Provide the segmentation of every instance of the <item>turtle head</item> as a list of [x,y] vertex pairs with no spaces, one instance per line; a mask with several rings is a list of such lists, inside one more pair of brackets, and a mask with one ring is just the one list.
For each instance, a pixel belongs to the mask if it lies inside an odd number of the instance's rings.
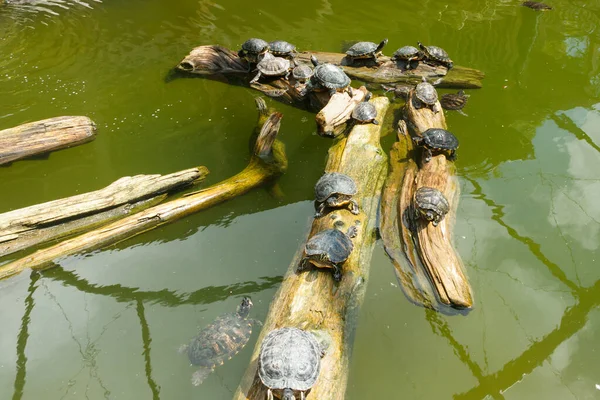
[[363,100],[363,102],[369,102],[372,97],[372,93],[370,92],[368,92],[365,96]]
[[310,57],[311,62],[315,67],[319,65],[319,62],[317,58],[313,55],[311,55],[311,59]]
[[447,63],[447,68],[449,69],[453,68],[453,64],[454,65],[452,61],[451,61]]
[[283,393],[282,400],[295,400],[295,398],[293,390],[289,388],[285,388],[283,391]]
[[377,51],[381,51],[386,44],[388,43],[388,39],[386,37],[385,39],[381,41],[376,50]]
[[425,46],[419,41],[420,42],[417,42],[420,49],[425,50]]
[[425,214],[424,214],[426,219],[429,221],[433,221],[437,218],[436,217],[435,213],[431,210],[427,210]]
[[240,317],[245,318],[247,317],[253,305],[252,301],[251,301],[250,297],[245,296],[242,300],[241,304],[239,305],[237,309],[237,313]]

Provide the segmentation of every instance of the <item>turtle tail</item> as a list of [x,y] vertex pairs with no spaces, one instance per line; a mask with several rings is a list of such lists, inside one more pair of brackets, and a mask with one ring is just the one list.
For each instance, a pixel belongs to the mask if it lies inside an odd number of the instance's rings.
[[295,400],[295,398],[293,390],[289,388],[285,388],[283,392],[282,400]]
[[204,367],[199,369],[193,373],[191,381],[194,386],[198,386],[202,384],[203,382],[208,376],[212,371],[212,369]]

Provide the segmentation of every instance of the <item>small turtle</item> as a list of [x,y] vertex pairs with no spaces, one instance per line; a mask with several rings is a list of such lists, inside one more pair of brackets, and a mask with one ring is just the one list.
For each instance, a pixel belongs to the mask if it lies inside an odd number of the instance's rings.
[[381,88],[385,90],[387,92],[393,92],[395,98],[402,98],[406,100],[407,99],[410,92],[413,88],[415,86],[404,84],[398,84],[394,86],[384,85],[386,84],[381,84]]
[[236,312],[222,315],[217,318],[210,324],[203,329],[186,345],[181,346],[180,352],[186,352],[191,363],[201,367],[192,376],[192,384],[196,386],[200,385],[205,379],[216,367],[236,354],[246,345],[252,333],[253,324],[261,322],[247,318],[253,303],[249,297],[244,297],[241,303],[237,308]]
[[305,256],[301,261],[297,269],[297,273],[303,271],[310,263],[319,268],[333,268],[333,279],[339,282],[342,277],[342,269],[341,265],[348,259],[353,249],[353,244],[351,239],[357,235],[358,230],[355,226],[351,226],[345,234],[337,229],[329,229],[319,232],[309,239],[305,246]]
[[422,216],[428,221],[432,222],[433,226],[437,226],[447,213],[449,210],[449,204],[442,192],[437,189],[429,187],[420,187],[416,192],[414,198],[416,217],[418,218]]
[[346,52],[347,58],[352,62],[358,59],[373,59],[376,64],[377,62],[377,55],[387,43],[388,39],[386,38],[378,44],[371,42],[359,42],[350,47]]
[[463,90],[459,90],[456,94],[453,93],[445,94],[441,97],[440,101],[441,107],[447,110],[455,110],[463,115],[468,116],[461,110],[466,104],[470,95],[465,94]]
[[300,392],[300,399],[305,400],[305,393],[315,384],[320,372],[320,361],[325,353],[319,342],[312,333],[296,328],[287,327],[271,331],[262,342],[258,363],[258,374],[263,384],[268,388],[267,399],[273,400],[273,390],[283,400],[295,400],[294,392]]
[[365,97],[362,102],[357,105],[354,109],[352,113],[352,118],[356,121],[360,123],[371,123],[376,125],[380,123],[375,119],[377,116],[377,111],[374,105],[368,102],[370,101],[372,94],[369,92]]
[[285,41],[280,40],[276,40],[269,43],[269,49],[270,53],[276,56],[286,58],[291,60],[295,66],[295,56],[297,52],[295,46]]
[[284,58],[274,56],[268,53],[267,53],[257,65],[258,73],[249,83],[256,83],[262,75],[270,77],[283,76],[287,80],[289,75],[291,66],[290,61]]
[[242,49],[238,51],[238,56],[246,60],[250,64],[254,63],[255,64],[259,62],[261,57],[267,52],[269,48],[269,44],[265,41],[261,39],[255,38],[251,38],[242,44]]
[[339,208],[346,207],[355,215],[359,214],[359,207],[357,202],[351,197],[357,193],[357,187],[353,179],[347,175],[339,173],[325,173],[318,181],[315,186],[316,210],[315,218],[319,218],[323,216],[325,208]]
[[423,105],[431,109],[434,113],[438,113],[440,110],[437,102],[438,98],[437,92],[433,85],[432,85],[426,81],[425,77],[423,77],[422,82],[417,85],[415,89],[415,96],[417,101],[414,101],[415,108],[419,109]]
[[400,61],[404,61],[406,69],[411,69],[411,61],[416,60],[420,60],[423,58],[423,54],[420,50],[413,46],[405,46],[398,49],[393,55],[391,60],[395,62]]
[[453,62],[449,57],[446,51],[439,47],[435,46],[425,46],[420,42],[418,42],[419,47],[423,52],[426,59],[434,63],[437,63],[442,65],[449,69],[453,68]]
[[552,10],[552,7],[544,3],[533,1],[526,1],[522,3],[523,6],[536,10],[541,11],[545,11]]
[[352,97],[352,92],[350,87],[351,79],[345,74],[343,70],[337,66],[329,63],[320,63],[314,55],[311,58],[311,63],[315,66],[314,73],[307,85],[307,91],[313,91],[328,90],[330,95],[332,95],[339,91],[348,91],[350,96]]
[[301,65],[297,65],[292,71],[292,75],[297,82],[300,83],[305,83],[313,76],[314,72],[313,68],[312,68],[308,65],[303,64]]
[[430,161],[432,157],[432,150],[439,151],[449,151],[450,153],[447,158],[450,160],[456,160],[456,150],[459,146],[459,141],[452,133],[444,129],[438,128],[429,128],[419,136],[413,137],[413,141],[418,145],[423,146],[424,164]]

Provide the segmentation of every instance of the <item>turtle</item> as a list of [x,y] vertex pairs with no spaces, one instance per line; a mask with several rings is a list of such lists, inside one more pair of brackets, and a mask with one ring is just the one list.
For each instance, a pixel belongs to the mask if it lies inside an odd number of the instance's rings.
[[450,110],[455,110],[464,115],[467,116],[462,110],[462,109],[466,104],[470,95],[465,94],[463,90],[459,90],[456,94],[453,93],[445,94],[441,97],[440,102],[443,109]]
[[289,75],[291,66],[290,61],[284,58],[274,56],[268,53],[261,59],[261,60],[257,65],[258,72],[254,78],[249,83],[256,83],[262,75],[270,77],[283,76],[287,80]]
[[346,207],[355,215],[359,214],[359,207],[357,202],[351,197],[357,193],[357,187],[354,180],[347,175],[333,172],[324,174],[317,182],[315,186],[316,210],[315,218],[319,218],[324,215],[325,208],[339,208]]
[[422,82],[417,85],[415,89],[415,99],[414,104],[415,108],[419,109],[423,105],[430,108],[434,113],[438,113],[440,110],[437,102],[438,98],[437,92],[433,85],[432,85],[426,81],[425,77],[422,77]]
[[415,214],[417,218],[422,217],[432,222],[433,226],[437,226],[447,213],[449,210],[449,204],[442,192],[437,189],[430,187],[421,187],[415,192],[414,199]]
[[348,91],[352,98],[352,92],[350,87],[351,79],[345,74],[343,70],[337,66],[329,63],[320,63],[313,54],[311,57],[311,63],[315,66],[314,73],[307,85],[307,91],[311,91],[328,90],[330,95],[332,95],[339,91]]
[[255,38],[251,38],[242,44],[242,48],[238,52],[238,56],[243,59],[247,61],[249,65],[249,70],[251,64],[255,64],[259,62],[261,57],[268,51],[269,47],[269,43],[261,39]]
[[441,151],[449,151],[450,155],[446,158],[450,160],[456,160],[456,150],[459,146],[459,141],[452,133],[444,129],[438,128],[430,128],[423,132],[421,136],[413,137],[413,141],[418,145],[423,146],[424,164],[430,161],[432,157],[432,150]]
[[435,46],[425,46],[420,42],[418,42],[418,46],[423,52],[425,58],[430,61],[434,63],[440,64],[444,66],[449,69],[453,68],[453,62],[449,57],[446,51],[439,47]]
[[533,1],[526,1],[522,3],[523,6],[536,10],[541,11],[545,11],[552,10],[552,7],[544,3]]
[[388,39],[386,38],[378,44],[371,42],[360,42],[356,43],[347,50],[346,53],[347,58],[352,62],[358,59],[373,59],[376,64],[377,62],[377,55],[387,43]]
[[300,64],[302,65],[297,65],[292,71],[292,75],[297,82],[297,83],[302,84],[306,83],[309,79],[313,76],[314,72],[313,68],[308,65],[304,64]]
[[394,98],[402,98],[406,100],[414,86],[406,84],[397,84],[394,86],[387,85],[383,84],[381,84],[381,88],[387,92],[393,92],[394,94]]
[[362,102],[357,105],[354,109],[352,113],[352,117],[354,121],[361,123],[371,123],[377,125],[380,123],[375,119],[377,116],[377,111],[374,105],[368,102],[371,98],[372,94],[369,92],[364,98]]
[[253,304],[249,297],[244,297],[241,303],[237,308],[236,313],[229,313],[219,316],[211,323],[204,328],[186,345],[180,346],[180,353],[186,352],[191,364],[201,366],[192,376],[192,384],[196,386],[200,385],[215,368],[239,352],[247,343],[251,335],[254,324],[260,324],[260,322],[247,317]]
[[333,277],[335,281],[339,282],[342,277],[341,265],[348,259],[353,249],[353,244],[351,239],[357,235],[358,230],[355,226],[351,226],[346,233],[334,228],[321,231],[310,238],[305,246],[305,256],[301,261],[295,272],[302,272],[310,263],[319,268],[329,268],[333,269]]
[[295,46],[288,42],[280,40],[276,40],[269,43],[269,52],[274,55],[280,57],[286,58],[291,60],[295,66],[295,56],[297,52]]
[[258,362],[258,372],[260,380],[268,388],[267,399],[274,400],[273,391],[283,400],[296,400],[295,392],[299,392],[301,400],[305,400],[305,393],[315,384],[320,372],[320,362],[325,353],[323,347],[313,333],[292,327],[285,327],[271,331],[262,342]]
[[413,46],[408,45],[400,48],[393,53],[391,60],[395,62],[400,61],[404,61],[406,69],[411,69],[411,61],[416,60],[420,60],[423,58],[423,54],[420,50]]

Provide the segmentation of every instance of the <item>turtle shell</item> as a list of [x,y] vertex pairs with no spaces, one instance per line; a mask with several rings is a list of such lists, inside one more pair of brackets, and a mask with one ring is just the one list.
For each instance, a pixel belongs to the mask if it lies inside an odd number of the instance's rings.
[[305,246],[305,251],[307,256],[326,255],[331,263],[341,263],[347,260],[353,249],[353,244],[350,238],[344,233],[336,229],[327,229],[316,234],[308,240]]
[[441,97],[440,102],[443,108],[449,110],[461,110],[466,104],[468,100],[469,95],[467,95],[461,90],[455,94],[453,93],[445,94]]
[[286,74],[289,69],[291,65],[289,60],[279,57],[275,57],[269,54],[268,54],[257,64],[257,68],[263,75],[270,76],[275,76],[282,75]]
[[332,64],[324,63],[325,64],[320,64],[315,67],[314,74],[313,78],[315,78],[319,84],[323,86],[328,89],[343,89],[349,86],[351,82],[350,78],[346,75],[342,69]]
[[415,93],[416,96],[419,100],[428,105],[433,105],[437,102],[438,98],[437,92],[434,87],[434,86],[427,82],[423,81],[416,86]]
[[450,150],[456,150],[459,146],[459,142],[457,138],[450,132],[444,129],[438,128],[430,128],[421,134],[423,139],[424,145],[428,147],[433,149]]
[[293,69],[292,74],[295,79],[299,80],[303,80],[308,79],[313,76],[314,72],[313,68],[307,65],[298,65]]
[[420,187],[415,194],[415,203],[417,207],[421,210],[431,210],[436,214],[443,217],[449,210],[449,204],[446,198],[441,191],[437,189],[429,187]]
[[394,53],[392,58],[396,59],[405,60],[414,59],[414,58],[419,56],[419,49],[413,46],[408,45],[400,48]]
[[269,51],[273,54],[279,56],[288,56],[292,54],[296,50],[295,46],[285,41],[277,40],[278,41],[273,41],[269,43]]
[[347,55],[351,57],[357,57],[364,56],[375,53],[378,47],[378,44],[371,42],[358,42],[349,48],[346,52]]
[[369,122],[374,120],[377,116],[377,111],[374,105],[368,102],[360,102],[354,109],[352,113],[352,118],[353,118],[361,122]]
[[319,375],[321,354],[319,343],[311,333],[295,328],[282,328],[270,332],[263,341],[259,356],[259,376],[264,385],[271,389],[282,389],[289,388],[296,391],[306,391],[314,385]]
[[317,201],[322,202],[334,194],[353,195],[357,193],[357,187],[355,181],[347,175],[333,172],[335,173],[326,173],[319,179],[315,186],[315,196]]
[[437,61],[448,65],[450,69],[452,66],[452,61],[449,56],[445,50],[439,47],[435,46],[425,46],[419,43],[420,48],[425,52],[428,57],[434,61]]
[[255,38],[251,38],[242,44],[242,49],[248,53],[259,54],[267,50],[269,46],[269,43],[261,39]]

